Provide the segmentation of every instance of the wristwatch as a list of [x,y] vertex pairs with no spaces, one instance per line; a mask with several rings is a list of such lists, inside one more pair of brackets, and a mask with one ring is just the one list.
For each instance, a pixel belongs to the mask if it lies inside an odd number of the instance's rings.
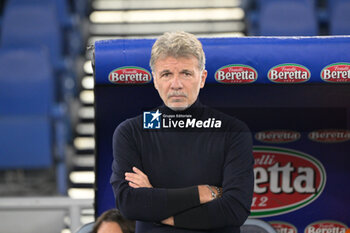
[[217,198],[217,195],[212,188],[208,185],[206,185],[211,192],[212,198],[215,199]]
[[215,186],[214,186],[217,191],[217,196],[219,199],[222,195],[221,189],[219,187]]

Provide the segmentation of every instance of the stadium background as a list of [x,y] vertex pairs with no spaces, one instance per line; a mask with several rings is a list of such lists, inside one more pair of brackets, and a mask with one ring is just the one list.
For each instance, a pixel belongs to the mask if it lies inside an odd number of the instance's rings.
[[[320,1],[314,0],[275,1],[271,0],[192,1],[90,0],[8,0],[1,1],[0,36],[0,190],[2,232],[11,232],[6,223],[18,222],[18,213],[9,216],[9,209],[25,213],[27,209],[32,217],[28,218],[28,222],[25,228],[34,231],[35,227],[55,224],[63,232],[75,231],[77,225],[94,220],[93,200],[95,195],[94,188],[95,147],[94,106],[94,82],[91,63],[94,42],[103,39],[134,38],[154,38],[165,31],[180,30],[191,32],[200,37],[287,36],[350,35],[349,0]],[[34,221],[34,209],[43,220],[38,223]],[[74,218],[79,215],[79,224]]]

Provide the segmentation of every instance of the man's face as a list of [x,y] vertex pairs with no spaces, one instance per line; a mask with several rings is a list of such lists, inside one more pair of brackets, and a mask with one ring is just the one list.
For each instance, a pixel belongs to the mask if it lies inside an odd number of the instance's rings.
[[198,60],[194,57],[182,57],[176,58],[169,56],[164,58],[160,58],[155,62],[153,75],[154,77],[154,85],[163,101],[165,105],[174,110],[183,110],[187,108],[195,102],[198,96],[200,89],[204,87],[205,82],[207,75],[207,70],[200,71],[198,67]]

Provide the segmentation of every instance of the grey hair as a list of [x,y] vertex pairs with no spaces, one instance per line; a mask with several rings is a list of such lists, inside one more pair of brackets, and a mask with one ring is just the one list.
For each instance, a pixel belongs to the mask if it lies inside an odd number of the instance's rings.
[[150,65],[153,72],[155,67],[154,68],[155,63],[158,59],[163,57],[172,56],[176,58],[183,57],[187,57],[194,56],[198,61],[199,70],[201,71],[205,69],[205,55],[202,46],[201,42],[192,34],[182,31],[177,32],[167,32],[165,33],[157,39],[152,48],[151,54]]

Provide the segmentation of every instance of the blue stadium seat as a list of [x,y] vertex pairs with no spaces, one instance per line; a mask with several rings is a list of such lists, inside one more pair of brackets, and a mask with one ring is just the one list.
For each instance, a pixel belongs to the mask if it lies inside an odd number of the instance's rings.
[[350,0],[331,0],[333,1],[328,1],[329,13],[329,34],[332,35],[350,35]]
[[79,27],[79,17],[75,14],[73,14],[70,8],[67,0],[8,0],[6,4],[6,9],[20,7],[24,5],[33,5],[45,7],[49,7],[53,9],[55,13],[54,16],[58,21],[60,27],[64,34],[64,43],[65,53],[74,56],[78,55],[81,51],[83,41],[82,38],[82,33]]
[[274,1],[270,0],[261,6],[258,22],[259,26],[259,35],[268,36],[313,36],[318,35],[318,26],[317,17],[315,11],[315,7],[311,4],[307,2],[299,0],[297,1],[292,0]]
[[11,47],[36,46],[42,46],[47,48],[50,53],[50,59],[55,68],[62,69],[64,68],[63,59],[63,36],[58,22],[55,16],[55,12],[52,7],[36,5],[23,5],[15,7],[9,7],[5,9],[1,31],[1,47]]
[[51,167],[53,163],[52,150],[53,147],[52,142],[52,132],[50,120],[48,117],[36,116],[5,116],[7,117],[0,116],[0,152],[1,156],[0,169],[35,169]]
[[31,48],[23,49],[0,48],[0,86],[1,90],[0,95],[0,102],[2,107],[0,109],[0,115],[40,115],[50,115],[56,98],[55,80],[51,64],[47,58],[48,56],[44,50]]
[[50,60],[53,65],[57,79],[59,80],[57,84],[60,89],[60,95],[62,99],[71,99],[71,97],[76,95],[76,77],[74,71],[73,64],[71,60],[64,56],[63,41],[63,33],[60,27],[59,22],[55,16],[55,11],[53,5],[46,5],[16,4],[12,6],[6,7],[2,24],[1,33],[1,47],[6,48],[37,47],[43,47],[47,49],[50,56]]
[[71,25],[70,16],[68,7],[67,0],[7,0],[6,4],[6,8],[17,7],[22,5],[49,6],[53,7],[55,11],[57,17],[59,21],[62,26],[66,27]]
[[52,68],[45,50],[31,48],[23,49],[0,48],[0,55],[0,153],[2,158],[6,158],[0,160],[0,169],[24,169],[47,168],[56,168],[57,184],[57,189],[61,194],[66,194],[65,147],[67,140],[65,117],[64,108],[56,102],[55,93],[54,79]]

